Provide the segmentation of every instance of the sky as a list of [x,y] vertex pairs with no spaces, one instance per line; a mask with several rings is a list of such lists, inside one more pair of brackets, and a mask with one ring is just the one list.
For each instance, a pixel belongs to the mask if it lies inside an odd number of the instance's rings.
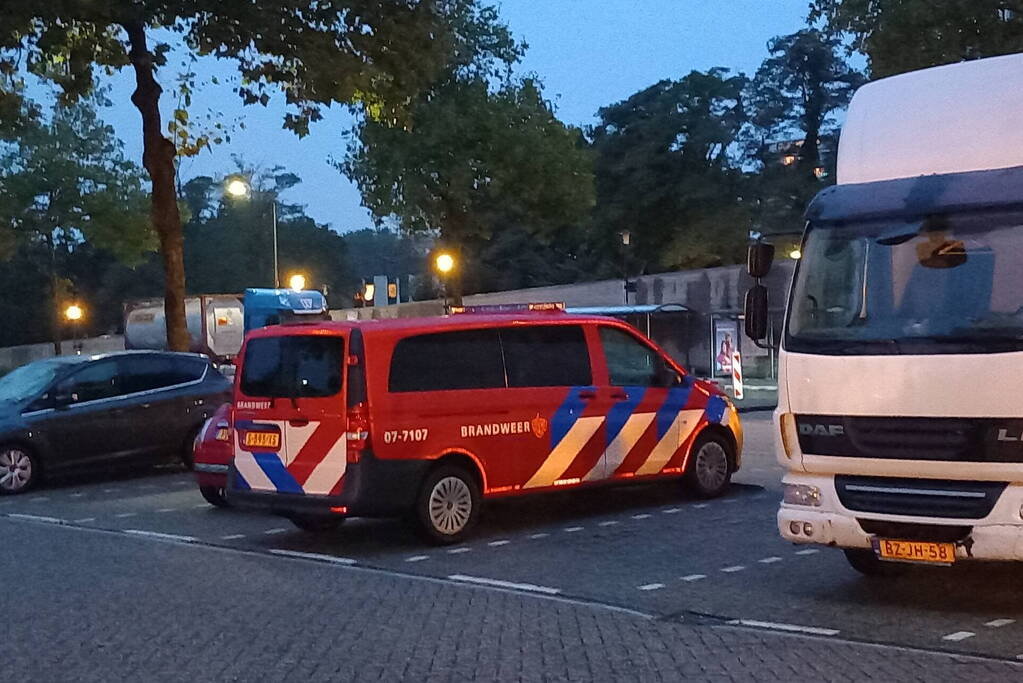
[[[493,0],[515,36],[530,46],[517,71],[538,76],[560,119],[573,125],[592,125],[599,107],[618,102],[662,79],[678,79],[692,71],[721,66],[752,75],[767,54],[766,44],[772,37],[798,31],[804,24],[809,0],[530,0]],[[372,218],[361,204],[358,189],[328,162],[343,156],[347,144],[343,133],[353,124],[350,115],[341,108],[331,109],[303,140],[282,128],[283,105],[272,101],[269,106],[244,106],[231,90],[232,64],[201,59],[195,68],[202,82],[214,75],[221,83],[204,87],[193,99],[193,115],[215,112],[225,124],[244,123],[244,130],[235,125],[230,141],[181,163],[183,180],[199,175],[221,176],[235,169],[232,155],[241,156],[248,164],[267,168],[281,164],[304,181],[281,197],[284,201],[306,205],[308,215],[342,233],[372,226]],[[121,138],[128,156],[141,162],[141,122],[129,99],[134,83],[129,69],[108,80],[115,105],[102,112]],[[177,100],[171,92],[179,64],[175,59],[159,76],[166,92],[161,103],[166,122]]]

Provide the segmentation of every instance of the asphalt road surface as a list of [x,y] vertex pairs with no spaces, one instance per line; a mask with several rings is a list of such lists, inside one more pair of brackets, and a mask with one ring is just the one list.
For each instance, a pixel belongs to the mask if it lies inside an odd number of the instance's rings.
[[[284,519],[210,507],[201,499],[190,474],[171,468],[103,479],[55,482],[28,495],[0,499],[1,577],[31,577],[0,593],[0,610],[13,634],[0,639],[0,656],[16,679],[43,680],[53,675],[82,678],[91,659],[101,656],[92,640],[60,647],[71,611],[87,630],[103,614],[111,590],[135,592],[147,610],[133,615],[141,631],[164,603],[181,634],[152,634],[158,644],[148,660],[126,652],[116,660],[120,677],[186,678],[179,659],[226,636],[209,628],[211,615],[246,614],[246,600],[259,603],[252,615],[229,622],[266,635],[296,618],[280,619],[271,607],[287,593],[342,600],[330,587],[377,581],[357,609],[407,613],[420,639],[432,620],[447,623],[462,597],[437,598],[437,592],[492,596],[465,603],[484,612],[483,622],[517,619],[536,602],[555,604],[552,625],[564,645],[565,630],[556,623],[572,610],[603,613],[621,629],[621,619],[684,630],[663,637],[710,648],[706,634],[714,634],[728,652],[788,653],[777,662],[759,664],[736,654],[737,669],[714,669],[709,654],[689,660],[637,660],[636,647],[601,665],[587,653],[579,678],[672,678],[663,672],[704,677],[783,679],[808,666],[822,680],[927,677],[965,665],[974,679],[1023,677],[1023,593],[1018,565],[964,565],[949,569],[921,569],[895,579],[866,579],[850,569],[839,551],[793,546],[777,537],[774,516],[780,494],[781,467],[773,459],[769,414],[746,414],[747,444],[744,466],[728,496],[708,502],[688,498],[675,483],[631,486],[491,504],[470,543],[454,547],[432,547],[400,520],[350,520],[334,533],[316,536],[301,532]],[[508,653],[498,646],[492,662],[479,650],[464,655],[483,669],[463,663],[443,667],[440,678],[516,678],[560,680],[559,665],[572,675],[575,660],[564,653],[502,664]],[[393,669],[350,658],[328,670],[275,668],[262,650],[254,657],[267,679],[322,675],[363,678],[422,678],[436,669]],[[233,651],[226,666],[188,674],[200,678],[250,678],[243,655]],[[339,629],[336,638],[374,639],[347,619],[336,625],[319,610],[310,619],[316,629]],[[41,670],[35,648],[22,655],[18,641],[49,643],[63,653]],[[282,653],[304,647],[291,625],[279,640]],[[588,649],[582,636],[563,647]],[[464,633],[468,617],[464,610],[456,621]],[[988,661],[932,653],[978,656]],[[419,594],[434,595],[425,606]],[[112,641],[102,658],[119,646]]]

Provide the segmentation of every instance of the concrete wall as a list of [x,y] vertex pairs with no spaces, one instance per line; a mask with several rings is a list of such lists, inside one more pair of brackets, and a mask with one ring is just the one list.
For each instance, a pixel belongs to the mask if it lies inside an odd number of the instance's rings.
[[[52,342],[37,344],[8,347],[0,349],[0,373],[5,373],[15,368],[33,361],[51,357],[55,354]],[[121,335],[105,335],[100,337],[80,340],[83,354],[96,354],[124,350],[124,341]],[[70,340],[65,340],[62,345],[62,354],[70,355],[75,353],[75,343]]]

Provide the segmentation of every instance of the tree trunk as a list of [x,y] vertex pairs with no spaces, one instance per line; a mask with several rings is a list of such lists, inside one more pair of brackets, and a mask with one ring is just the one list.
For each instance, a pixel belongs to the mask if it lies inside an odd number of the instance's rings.
[[136,75],[136,89],[131,98],[132,102],[141,113],[143,125],[143,164],[152,180],[151,220],[158,235],[165,276],[165,312],[168,349],[187,352],[190,344],[185,315],[185,280],[183,256],[183,233],[175,188],[175,146],[163,134],[158,101],[162,91],[154,76],[153,55],[148,49],[143,21],[132,21],[123,24],[128,36],[130,47],[129,56]]

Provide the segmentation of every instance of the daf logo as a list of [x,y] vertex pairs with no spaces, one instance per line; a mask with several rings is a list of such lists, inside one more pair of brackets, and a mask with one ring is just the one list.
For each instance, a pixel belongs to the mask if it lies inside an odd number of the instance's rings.
[[831,437],[839,437],[845,435],[845,431],[844,426],[840,425],[808,424],[799,424],[799,431],[800,435]]
[[1007,429],[998,429],[997,441],[1002,442],[1018,442],[1023,441],[1023,434],[1018,431],[1012,433]]

